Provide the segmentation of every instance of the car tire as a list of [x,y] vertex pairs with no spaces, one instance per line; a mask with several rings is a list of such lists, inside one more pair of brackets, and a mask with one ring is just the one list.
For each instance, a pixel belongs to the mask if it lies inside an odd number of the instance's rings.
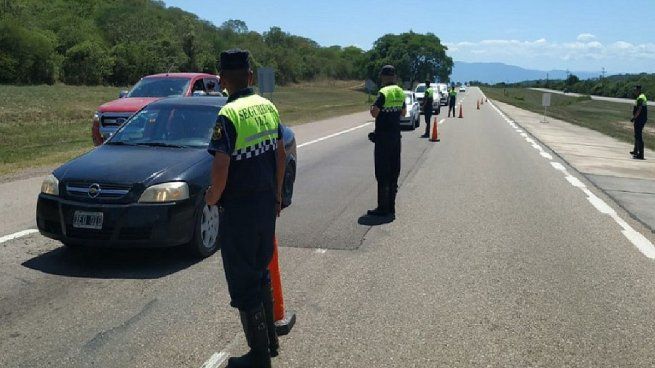
[[78,250],[83,247],[81,245],[76,243],[64,242],[63,241],[61,242],[65,248],[71,251],[78,251]]
[[220,223],[219,216],[219,210],[218,206],[207,206],[204,201],[196,216],[196,226],[193,238],[189,245],[189,251],[195,256],[201,258],[209,257],[219,249],[219,227]]

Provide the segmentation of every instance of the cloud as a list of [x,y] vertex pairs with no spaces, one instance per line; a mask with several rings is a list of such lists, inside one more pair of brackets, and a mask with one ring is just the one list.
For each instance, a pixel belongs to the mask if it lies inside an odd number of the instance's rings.
[[582,33],[577,36],[577,40],[581,42],[590,42],[596,39],[596,36],[592,34],[588,33]]
[[618,72],[655,72],[655,43],[634,44],[624,41],[617,41],[606,44],[592,34],[584,33],[577,36],[574,40],[566,42],[551,42],[544,38],[533,40],[501,39],[490,39],[473,42],[469,41],[461,42],[445,43],[449,50],[448,53],[457,60],[476,62],[501,62],[533,68],[546,69],[557,68],[577,70],[599,70],[603,67]]

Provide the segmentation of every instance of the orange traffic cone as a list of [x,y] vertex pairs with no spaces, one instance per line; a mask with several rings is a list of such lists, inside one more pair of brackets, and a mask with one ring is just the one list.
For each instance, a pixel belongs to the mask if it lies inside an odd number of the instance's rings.
[[281,279],[278,258],[278,244],[276,236],[274,239],[274,249],[273,256],[269,265],[269,272],[273,291],[274,307],[274,316],[277,334],[280,336],[286,335],[290,332],[294,325],[296,320],[295,312],[285,312]]
[[435,117],[433,125],[432,136],[431,134],[430,141],[433,142],[439,142],[440,140],[438,136],[438,124],[437,117]]
[[480,104],[483,105],[484,104],[484,100],[482,97],[480,100]]
[[459,114],[458,118],[463,118],[463,107],[461,103],[460,102],[459,108],[460,106],[459,110]]
[[480,101],[478,100],[476,105],[478,106],[476,106],[477,110],[480,110]]

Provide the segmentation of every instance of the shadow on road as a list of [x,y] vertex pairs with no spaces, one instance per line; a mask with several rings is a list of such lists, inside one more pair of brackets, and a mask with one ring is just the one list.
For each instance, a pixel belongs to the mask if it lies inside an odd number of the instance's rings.
[[185,269],[201,260],[188,255],[182,247],[157,249],[96,249],[92,248],[72,249],[61,247],[35,257],[21,264],[25,267],[49,274],[73,277],[107,279],[157,279]]
[[377,226],[390,223],[394,221],[395,220],[395,216],[391,215],[387,216],[371,216],[366,214],[361,216],[358,220],[358,224],[368,226]]

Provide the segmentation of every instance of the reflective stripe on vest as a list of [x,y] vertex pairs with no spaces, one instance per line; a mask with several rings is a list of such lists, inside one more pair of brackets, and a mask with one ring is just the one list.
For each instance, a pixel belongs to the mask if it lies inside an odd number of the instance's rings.
[[390,85],[380,89],[380,93],[385,97],[385,101],[382,110],[384,112],[392,112],[401,111],[405,100],[405,95],[403,90],[398,86],[394,85]]
[[236,131],[236,135],[235,148],[232,154],[232,158],[236,160],[248,159],[257,156],[277,147],[277,141],[279,125],[279,114],[275,106],[269,100],[257,95],[250,95],[250,96],[239,98],[227,104],[219,110],[219,115],[227,117],[233,124]]

